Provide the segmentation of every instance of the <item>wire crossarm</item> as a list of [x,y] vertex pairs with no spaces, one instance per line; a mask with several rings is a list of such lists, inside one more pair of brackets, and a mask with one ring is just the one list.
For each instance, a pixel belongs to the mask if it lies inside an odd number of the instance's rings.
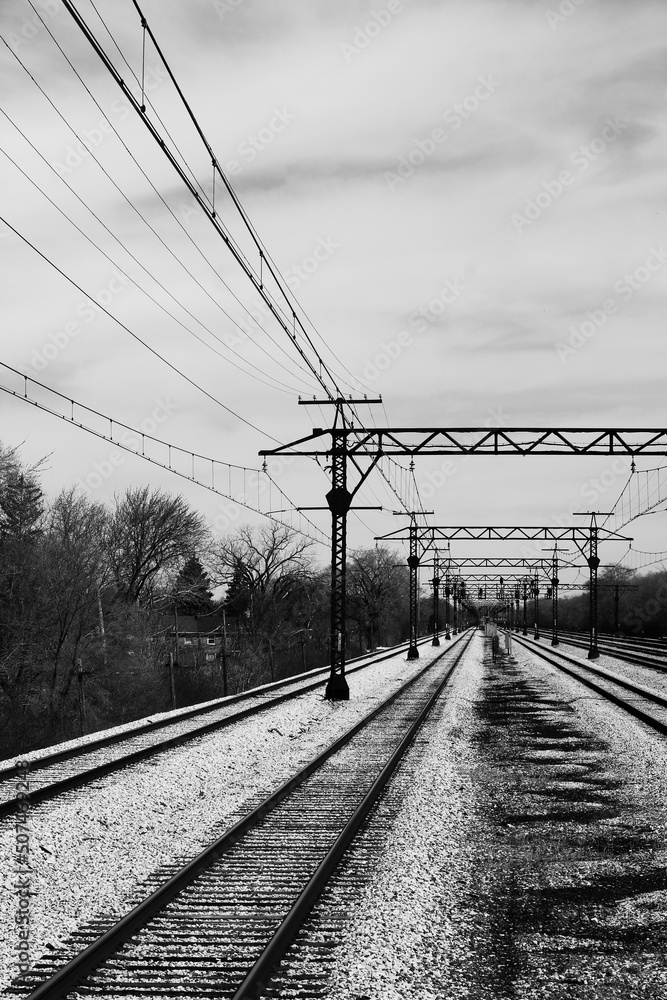
[[[510,540],[516,539],[557,541],[568,540],[578,543],[588,543],[590,538],[589,527],[579,526],[560,527],[560,526],[436,526],[428,525],[418,529],[424,539],[446,541],[462,538],[479,541]],[[381,536],[375,536],[375,540],[409,541],[409,535],[404,527]],[[600,541],[615,540],[632,540],[625,536],[599,527],[597,530]]]
[[[555,428],[345,428],[349,457],[356,456],[476,455],[652,455],[667,456],[667,429]],[[315,428],[311,434],[285,445],[259,453],[268,455],[289,454],[326,457],[331,454],[331,447],[317,443],[331,433],[331,429]]]

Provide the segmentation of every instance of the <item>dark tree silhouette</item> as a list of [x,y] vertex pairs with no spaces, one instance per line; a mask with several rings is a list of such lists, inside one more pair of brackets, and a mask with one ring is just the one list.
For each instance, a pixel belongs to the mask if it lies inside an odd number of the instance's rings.
[[197,557],[191,556],[179,572],[174,582],[172,593],[177,613],[185,615],[198,615],[211,613],[214,606],[210,589],[211,582]]
[[151,595],[151,588],[161,570],[168,570],[201,546],[208,534],[202,518],[190,508],[183,497],[170,495],[159,489],[144,488],[128,489],[122,497],[115,497],[115,507],[109,519],[106,535],[106,549],[119,596],[129,603],[145,604]]

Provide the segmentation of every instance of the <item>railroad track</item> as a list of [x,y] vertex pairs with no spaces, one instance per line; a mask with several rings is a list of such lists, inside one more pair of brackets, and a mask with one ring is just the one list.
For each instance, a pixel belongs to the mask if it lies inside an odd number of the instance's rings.
[[[667,650],[662,654],[658,652],[651,656],[634,652],[628,652],[626,647],[619,643],[598,640],[598,648],[601,654],[615,657],[626,662],[663,671],[667,670]],[[568,633],[559,631],[558,636],[560,641],[579,648],[589,649],[589,641],[571,637]],[[551,638],[552,630],[542,630],[543,636]]]
[[[667,734],[667,696],[596,666],[590,664],[553,648],[546,650],[535,641],[512,634],[513,641],[525,648],[542,660],[556,667],[602,695],[658,732]],[[631,701],[624,695],[625,691],[633,697]]]
[[77,988],[98,996],[225,997],[248,1000],[261,994],[271,974],[418,733],[473,638],[472,631],[459,644],[449,646],[403,686],[199,855],[176,870],[133,910],[99,937],[99,925],[79,932],[74,941],[85,948],[56,970],[57,959],[42,960],[20,981],[15,981],[5,996],[30,996],[30,1000],[54,1000]]
[[[36,805],[167,750],[272,708],[280,703],[324,685],[329,673],[328,666],[300,676],[289,678],[261,688],[222,699],[216,704],[190,710],[173,717],[141,725],[127,732],[103,736],[92,741],[46,755],[29,762],[27,770],[19,764],[0,769],[0,818],[16,811],[24,799],[18,797],[17,786],[29,782],[29,803]],[[408,647],[406,642],[374,656],[359,657],[349,662],[357,664],[347,669],[350,674],[394,656]],[[426,644],[432,640],[430,636],[419,641]]]
[[[617,644],[632,650],[643,652],[654,652],[667,654],[667,640],[663,638],[642,637],[642,638],[624,635],[617,635],[610,633],[598,632],[598,641],[607,644]],[[589,633],[584,630],[559,630],[559,636],[571,638],[581,641],[588,641]]]

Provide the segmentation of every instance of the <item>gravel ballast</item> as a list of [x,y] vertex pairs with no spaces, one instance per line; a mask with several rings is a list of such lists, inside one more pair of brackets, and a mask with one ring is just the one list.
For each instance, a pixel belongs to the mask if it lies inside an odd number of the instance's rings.
[[336,1000],[448,1000],[517,997],[527,1000],[634,1000],[667,997],[667,810],[667,745],[664,739],[552,668],[536,664],[530,653],[514,644],[513,656],[493,665],[479,635],[475,640],[478,656],[468,655],[429,730],[430,741],[420,761],[421,781],[407,780],[405,798],[386,836],[380,861],[365,867],[369,874],[359,898],[349,896],[341,946],[333,952],[327,989],[297,994]]
[[[78,926],[93,919],[107,920],[124,914],[136,897],[141,883],[160,867],[188,860],[227,828],[258,799],[265,796],[443,650],[423,646],[420,659],[409,663],[399,654],[350,676],[351,701],[327,703],[321,691],[307,693],[223,730],[174,749],[34,808],[28,812],[30,878],[30,961],[60,944]],[[16,918],[19,904],[14,873],[17,839],[13,816],[0,825],[0,856],[2,860],[0,958],[0,987],[16,976]]]

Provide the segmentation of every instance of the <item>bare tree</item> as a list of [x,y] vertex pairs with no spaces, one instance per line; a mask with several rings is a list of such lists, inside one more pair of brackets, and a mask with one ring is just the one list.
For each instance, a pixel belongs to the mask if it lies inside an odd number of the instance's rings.
[[289,527],[273,523],[263,528],[241,527],[230,537],[221,541],[212,554],[211,569],[216,582],[228,584],[227,602],[230,612],[245,615],[249,633],[255,635],[261,623],[263,632],[271,632],[280,620],[288,619],[287,608],[293,609],[299,595],[306,587],[312,573],[310,556],[313,540],[300,536]]
[[52,666],[50,687],[53,706],[59,681],[59,669],[62,660],[67,659],[65,693],[71,682],[84,638],[90,634],[97,634],[99,589],[107,571],[102,545],[106,523],[106,512],[101,504],[92,502],[71,488],[60,494],[47,514],[44,539],[41,549],[41,597],[44,604],[44,620],[49,630],[46,647]]
[[353,554],[348,572],[347,601],[347,616],[357,622],[361,634],[365,635],[369,647],[373,648],[380,639],[397,639],[399,620],[405,604],[407,593],[406,568],[396,565],[396,554],[382,545],[375,548],[357,550]]
[[170,568],[199,549],[207,537],[207,530],[200,515],[192,511],[183,497],[170,495],[158,489],[152,491],[147,487],[129,490],[121,497],[115,497],[115,507],[110,516],[106,533],[106,548],[118,595],[130,603],[144,603],[150,594],[151,587],[161,570]]

